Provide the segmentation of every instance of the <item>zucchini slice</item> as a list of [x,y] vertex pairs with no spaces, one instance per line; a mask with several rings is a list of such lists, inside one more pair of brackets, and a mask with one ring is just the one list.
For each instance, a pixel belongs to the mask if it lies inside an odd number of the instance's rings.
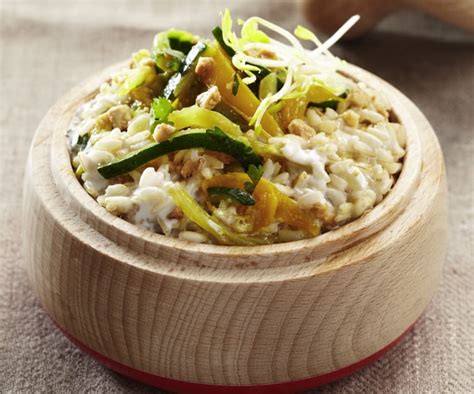
[[163,95],[166,99],[173,100],[187,94],[187,91],[195,79],[194,70],[198,59],[207,46],[204,42],[200,41],[194,45],[184,59],[181,64],[179,72],[175,73],[169,80],[163,91]]
[[159,157],[175,151],[194,148],[202,148],[227,154],[235,158],[242,166],[246,171],[251,165],[258,166],[262,164],[262,159],[247,145],[228,136],[218,128],[197,132],[181,133],[174,137],[160,143],[154,143],[113,162],[98,167],[98,171],[100,175],[107,179],[115,177],[129,172]]
[[242,189],[237,188],[221,187],[212,187],[207,189],[208,196],[221,196],[230,198],[235,201],[243,205],[248,206],[255,205],[256,202],[252,195],[246,191]]

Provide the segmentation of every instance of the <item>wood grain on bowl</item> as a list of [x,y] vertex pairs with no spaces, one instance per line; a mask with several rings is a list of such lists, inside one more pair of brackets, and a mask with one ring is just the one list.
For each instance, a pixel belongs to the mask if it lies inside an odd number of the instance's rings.
[[429,123],[412,102],[389,84],[355,66],[347,66],[346,73],[389,95],[396,115],[407,130],[407,151],[402,172],[394,188],[381,203],[358,220],[314,239],[266,246],[240,247],[194,244],[148,232],[110,214],[87,194],[75,177],[70,163],[64,135],[75,108],[94,94],[98,86],[113,73],[110,69],[75,88],[50,110],[38,129],[30,151],[25,182],[23,216],[27,272],[35,292],[52,318],[67,334],[105,358],[154,376],[186,382],[215,385],[261,385],[295,381],[330,373],[365,359],[394,341],[420,316],[437,287],[446,250],[446,182],[443,158],[438,142]]

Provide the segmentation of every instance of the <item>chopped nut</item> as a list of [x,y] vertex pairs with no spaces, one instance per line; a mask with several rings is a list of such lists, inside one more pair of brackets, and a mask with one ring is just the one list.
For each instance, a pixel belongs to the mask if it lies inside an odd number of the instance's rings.
[[294,187],[292,188],[297,188],[302,187],[303,184],[306,179],[307,179],[308,175],[306,171],[302,171],[295,179],[292,186]]
[[215,78],[215,62],[213,58],[209,57],[200,57],[195,68],[195,72],[198,77],[200,81],[208,85],[212,84]]
[[200,171],[203,167],[205,163],[205,158],[204,160],[201,156],[197,161],[192,161],[190,160],[184,163],[180,172],[181,176],[184,178],[188,178],[195,174],[195,173]]
[[221,152],[211,151],[206,151],[205,154],[209,156],[212,156],[216,158],[225,164],[228,164],[235,160],[234,159],[232,156],[231,156]]
[[204,167],[206,163],[206,162],[205,158],[201,157],[200,157],[198,161],[197,171],[201,171]]
[[181,169],[182,169],[182,165],[180,163],[178,164],[172,161],[171,161],[168,163],[170,172],[175,173],[180,173]]
[[211,86],[207,91],[200,94],[196,97],[196,102],[197,106],[203,108],[211,110],[221,101],[221,96],[217,86]]
[[224,167],[224,163],[217,158],[213,156],[209,155],[204,155],[206,156],[203,156],[208,166],[209,167],[213,169],[223,169]]
[[180,172],[181,176],[185,178],[189,178],[194,173],[195,169],[195,162],[191,161],[186,161],[188,162],[184,163]]
[[272,59],[274,60],[278,58],[275,52],[271,51],[268,49],[262,49],[258,55],[258,57],[262,58],[263,59]]
[[298,135],[306,139],[308,139],[315,135],[316,131],[304,121],[301,119],[293,119],[288,126],[288,131],[292,134]]
[[350,104],[348,101],[349,100],[343,100],[338,103],[337,106],[336,112],[339,114],[341,114],[349,108]]
[[358,87],[354,87],[354,88],[350,93],[348,97],[348,100],[352,103],[359,107],[363,108],[369,105],[371,98],[369,94],[368,94]]
[[177,207],[169,214],[167,215],[168,219],[181,219],[183,216],[183,211],[178,207]]
[[346,110],[342,115],[342,117],[346,124],[351,127],[357,127],[359,122],[360,117],[357,113],[352,110]]
[[170,159],[175,163],[178,164],[182,162],[186,152],[185,150],[181,150],[181,151],[171,153],[170,155]]
[[266,59],[273,59],[273,60],[277,59],[277,57],[276,53],[268,49],[253,49],[248,52],[249,55],[252,56],[261,58]]
[[119,105],[109,109],[106,114],[113,128],[118,128],[122,130],[127,130],[128,123],[131,119],[131,112],[130,108],[126,105]]
[[153,137],[156,142],[162,142],[170,137],[172,133],[176,130],[175,127],[165,123],[161,123],[156,126],[154,131],[153,133]]
[[276,53],[267,49],[262,49],[259,55],[261,58],[268,59],[277,59]]
[[95,127],[99,130],[109,131],[112,130],[112,123],[107,113],[104,113],[96,118]]

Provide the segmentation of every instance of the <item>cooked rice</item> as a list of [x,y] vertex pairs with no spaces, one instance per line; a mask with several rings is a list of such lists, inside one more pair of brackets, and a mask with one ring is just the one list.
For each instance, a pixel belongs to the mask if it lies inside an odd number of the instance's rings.
[[[97,168],[152,144],[166,140],[176,129],[165,123],[151,131],[150,106],[131,96],[119,94],[119,87],[129,69],[120,70],[109,82],[103,84],[95,97],[78,108],[70,127],[72,162],[86,191],[92,196],[109,212],[148,230],[190,242],[215,243],[216,239],[180,212],[169,192],[169,188],[179,184],[216,219],[238,234],[253,233],[251,220],[234,201],[224,199],[211,209],[201,187],[203,180],[234,171],[235,163],[226,163],[221,155],[199,148],[178,151],[156,159],[126,175],[110,179],[102,178]],[[269,138],[268,143],[281,149],[281,154],[264,160],[262,178],[272,182],[280,192],[294,200],[303,211],[313,214],[322,232],[336,228],[361,216],[381,201],[391,189],[402,167],[406,141],[402,125],[392,119],[392,110],[389,102],[383,94],[363,84],[342,77],[349,93],[346,100],[339,102],[337,109],[309,107],[303,117],[290,122],[284,135]],[[283,222],[276,221],[259,232],[274,242],[287,242],[309,237],[306,233]],[[212,109],[221,99],[218,88],[214,87],[198,96],[198,105]],[[89,135],[85,149],[79,151],[74,148],[76,140]],[[140,62],[154,64],[150,56],[145,56]]]

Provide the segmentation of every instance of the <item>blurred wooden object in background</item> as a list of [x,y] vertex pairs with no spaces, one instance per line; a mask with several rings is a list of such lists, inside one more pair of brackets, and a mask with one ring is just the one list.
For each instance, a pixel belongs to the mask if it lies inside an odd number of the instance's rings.
[[394,0],[390,1],[380,0],[361,0],[357,1],[349,0],[333,0],[329,1],[321,0],[305,0],[305,13],[310,22],[319,30],[326,34],[330,34],[334,32],[351,16],[358,13],[362,19],[344,36],[344,40],[358,37],[364,34],[370,30],[385,17],[394,12],[404,9],[416,9],[425,12],[466,30],[474,32],[474,0]]

